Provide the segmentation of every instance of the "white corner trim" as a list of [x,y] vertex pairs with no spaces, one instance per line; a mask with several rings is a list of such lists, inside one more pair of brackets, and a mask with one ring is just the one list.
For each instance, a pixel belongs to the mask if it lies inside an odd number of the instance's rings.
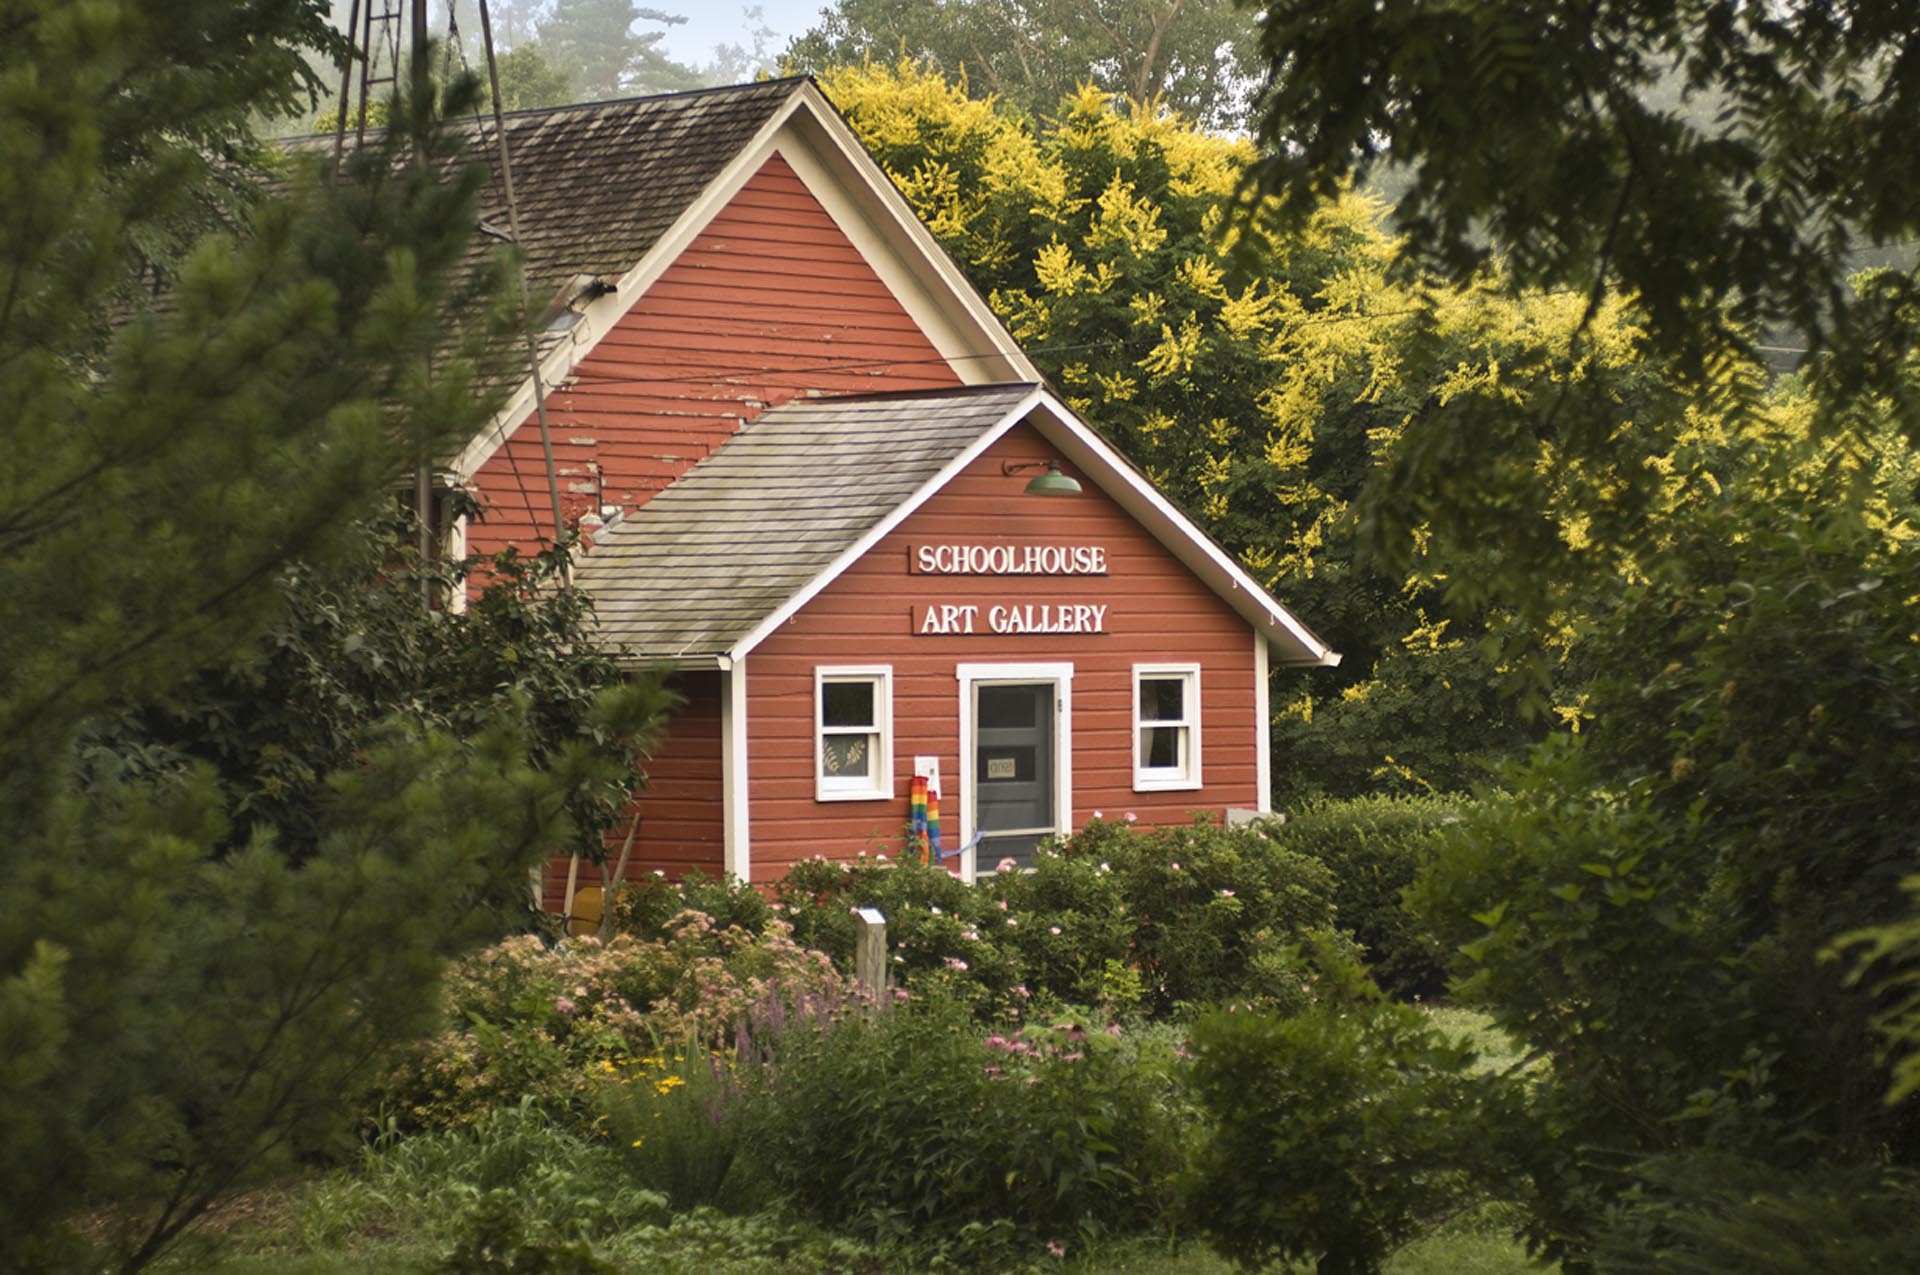
[[[1056,834],[1064,838],[1073,832],[1072,801],[1073,791],[1072,688],[1074,665],[1070,662],[1051,663],[960,663],[954,668],[958,689],[958,750],[959,844],[966,847],[973,837],[974,811],[973,766],[974,761],[973,720],[974,687],[979,683],[1028,683],[1051,682],[1057,687],[1056,744]],[[978,879],[977,847],[967,848],[961,858],[961,875],[970,885]]]
[[[824,665],[815,667],[813,720],[815,801],[822,802],[893,800],[895,795],[893,696],[893,669],[890,664]],[[867,681],[875,684],[875,732],[880,737],[877,752],[877,783],[865,787],[833,787],[825,773],[824,685],[830,680]]]
[[799,91],[812,110],[796,117],[789,136],[809,144],[781,152],[941,354],[953,362],[956,373],[965,384],[1042,380],[1040,372],[836,108],[811,81]]
[[1045,393],[1037,388],[1021,399],[1003,418],[982,432],[973,442],[819,572],[809,582],[734,644],[725,655],[735,659],[742,658],[927,501],[1025,416],[1043,399]]
[[732,662],[721,674],[721,740],[723,783],[723,870],[743,882],[751,883],[749,780],[748,767],[747,664],[743,659]]
[[1269,656],[1267,639],[1257,630],[1252,634],[1253,654],[1256,772],[1256,810],[1263,814],[1272,813],[1272,776]]

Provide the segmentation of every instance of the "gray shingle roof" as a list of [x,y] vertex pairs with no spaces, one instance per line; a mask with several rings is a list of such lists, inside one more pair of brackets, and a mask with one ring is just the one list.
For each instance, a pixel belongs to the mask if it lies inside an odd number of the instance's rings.
[[[508,114],[504,116],[531,292],[537,307],[575,275],[614,279],[630,270],[769,119],[807,82],[804,78],[787,78],[725,88]],[[493,119],[486,117],[462,126],[476,157],[486,163],[492,176],[481,197],[481,219],[504,233],[508,222]]]
[[[758,132],[809,81],[803,76],[743,85],[625,100],[515,112],[504,115],[530,299],[538,323],[550,301],[583,276],[612,283],[634,266]],[[509,235],[509,220],[499,162],[498,134],[491,114],[448,124],[462,142],[466,159],[484,164],[489,176],[479,198],[479,220],[466,251],[465,268],[472,276],[487,268]],[[505,389],[525,379],[524,357],[516,343],[481,380],[487,388]],[[285,144],[295,150],[332,152],[333,135],[289,139]],[[540,333],[543,354],[565,337],[564,328]]]
[[801,400],[767,411],[598,541],[576,570],[574,581],[594,596],[602,639],[627,646],[640,660],[707,659],[726,651],[797,593],[1037,388],[1018,383],[927,393]]

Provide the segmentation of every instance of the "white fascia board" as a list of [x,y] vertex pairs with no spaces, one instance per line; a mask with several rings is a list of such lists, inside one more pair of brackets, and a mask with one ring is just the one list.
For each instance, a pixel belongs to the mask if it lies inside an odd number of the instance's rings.
[[[809,81],[797,89],[612,290],[587,305],[565,340],[542,361],[540,382],[551,392],[584,360],[679,256],[776,152],[783,156],[965,384],[1037,381],[1044,379],[824,95]],[[535,410],[533,380],[528,376],[451,467],[455,481],[466,484]]]
[[[798,88],[633,267],[622,276],[615,288],[587,305],[568,336],[541,364],[541,383],[551,392],[592,352],[640,298],[772,155],[776,137],[805,100]],[[484,431],[466,447],[452,468],[458,480],[467,483],[535,409],[533,380],[527,377]]]
[[1045,389],[1037,387],[992,426],[740,640],[721,659],[742,659],[1017,424],[1027,420],[1068,460],[1113,499],[1262,636],[1281,648],[1283,666],[1333,667],[1340,658],[1150,483],[1134,466]]
[[782,154],[965,384],[1040,382],[1044,377],[845,120],[811,80],[797,94],[811,109],[793,114],[790,138],[800,143]]
[[1036,387],[992,426],[986,429],[970,444],[811,579],[811,581],[735,643],[722,659],[741,660],[797,611],[803,607],[983,453],[991,445],[1022,420],[1041,402],[1045,392]]
[[1280,648],[1282,666],[1334,667],[1342,658],[1275,599],[1199,527],[1159,491],[1137,468],[1054,396],[1042,390],[1031,423],[1068,460],[1084,472],[1166,548],[1251,625]]

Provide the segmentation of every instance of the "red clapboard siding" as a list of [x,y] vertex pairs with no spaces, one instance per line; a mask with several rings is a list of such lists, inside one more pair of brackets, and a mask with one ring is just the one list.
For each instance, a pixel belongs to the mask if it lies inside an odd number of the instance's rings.
[[[807,391],[838,394],[942,388],[960,383],[956,375],[784,159],[776,155],[762,166],[548,399],[564,519],[571,525],[603,504],[637,508],[765,408]],[[473,478],[486,514],[469,532],[469,552],[486,555],[512,544],[535,550],[553,526],[537,424],[528,419]]]
[[[641,878],[657,870],[677,879],[693,868],[712,878],[722,875],[724,865],[720,674],[716,670],[676,674],[669,683],[685,701],[668,721],[664,737],[645,766],[647,786],[635,802],[631,813],[641,821],[625,878]],[[543,908],[556,913],[562,910],[569,860],[562,858],[550,861],[543,880]],[[608,871],[615,865],[628,827],[624,824],[609,837]],[[578,886],[602,885],[602,874],[592,863],[581,863]]]
[[[1258,731],[1252,628],[1091,483],[1078,497],[1041,498],[1022,495],[1023,480],[1002,475],[1002,462],[1048,459],[1052,449],[1024,424],[1008,434],[765,641],[748,659],[751,872],[756,882],[777,879],[792,863],[817,853],[840,858],[864,849],[874,837],[897,843],[905,821],[913,755],[939,755],[944,781],[943,830],[950,840],[959,831],[959,688],[954,667],[964,662],[1072,663],[1073,826],[1080,826],[1097,810],[1114,819],[1132,810],[1142,822],[1185,822],[1193,812],[1256,807]],[[893,667],[895,799],[822,803],[814,800],[814,670],[817,664],[889,664]],[[1169,661],[1201,665],[1202,789],[1136,794],[1132,789],[1132,666]],[[1107,576],[981,577],[909,575],[909,545],[941,541],[1102,544],[1110,556]],[[1067,601],[1108,605],[1105,635],[922,637],[910,631],[914,605],[935,602],[992,604]]]

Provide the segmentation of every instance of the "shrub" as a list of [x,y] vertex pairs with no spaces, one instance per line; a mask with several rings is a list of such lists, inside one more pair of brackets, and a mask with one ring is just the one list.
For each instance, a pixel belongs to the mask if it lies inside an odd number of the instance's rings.
[[1122,1228],[1151,1226],[1161,1215],[1177,1142],[1172,1119],[1159,1097],[1154,1073],[1179,1065],[1168,1050],[1127,1052],[1118,1031],[1069,1022],[984,1038],[960,1007],[917,1000],[892,1012],[857,1016],[817,1036],[790,1035],[777,1067],[777,1102],[766,1105],[756,1143],[762,1164],[777,1185],[809,1216],[870,1241],[910,1244],[954,1261],[1005,1267],[1016,1251]]
[[745,1095],[733,1056],[707,1050],[697,1038],[688,1038],[676,1048],[638,1059],[622,1067],[606,1064],[609,1074],[597,1098],[604,1130],[635,1181],[666,1196],[677,1211],[718,1203],[740,1146],[738,1109]]
[[623,883],[616,895],[615,920],[617,931],[651,939],[665,938],[679,913],[691,910],[708,916],[717,930],[737,929],[757,935],[765,932],[775,915],[767,900],[757,889],[733,876],[712,878],[694,869],[676,882],[657,871],[648,877]]
[[503,1200],[509,1211],[536,1223],[522,1239],[530,1243],[575,1244],[597,1241],[631,1228],[665,1223],[669,1214],[666,1196],[632,1186],[622,1173],[620,1159],[603,1139],[585,1137],[553,1121],[529,1100],[487,1113],[467,1127],[376,1144],[365,1149],[355,1174],[328,1179],[307,1198],[300,1228],[304,1242],[314,1249],[334,1249],[358,1232],[403,1233],[439,1249],[455,1245],[471,1234],[476,1212],[489,1199]]
[[1297,995],[1298,973],[1282,954],[1289,943],[1333,925],[1333,878],[1326,867],[1272,839],[1262,827],[1224,829],[1202,818],[1187,826],[1144,828],[1096,817],[1072,838],[1037,850],[1031,871],[1000,871],[972,888],[940,869],[863,857],[841,864],[820,859],[798,865],[777,887],[776,903],[791,919],[796,937],[850,963],[854,939],[851,907],[876,906],[886,915],[895,968],[910,987],[972,984],[975,1007],[986,1017],[1033,1017],[1033,1005],[1093,1004],[1115,1012],[1165,1013],[1178,1005],[1240,999],[1275,1001]]
[[1324,999],[1293,1016],[1264,1012],[1217,1012],[1195,1025],[1194,1092],[1211,1125],[1183,1181],[1182,1216],[1225,1255],[1250,1268],[1281,1260],[1313,1263],[1321,1275],[1367,1275],[1432,1218],[1488,1189],[1498,1191],[1511,1170],[1502,1156],[1507,1131],[1523,1127],[1519,1083],[1506,1076],[1471,1071],[1471,1050],[1431,1029],[1416,1008],[1387,1002],[1356,965],[1322,948]]
[[848,986],[824,955],[796,946],[784,926],[770,923],[765,933],[714,927],[709,916],[688,910],[657,940],[621,935],[604,944],[590,938],[569,940],[549,949],[532,935],[509,939],[457,965],[445,979],[446,1028],[417,1048],[375,1098],[406,1128],[443,1128],[472,1123],[492,1109],[531,1095],[545,1104],[585,1116],[596,1088],[612,1068],[655,1053],[655,1041],[689,1036],[721,1042],[752,1007],[770,998],[847,994]]
[[1333,874],[1334,900],[1340,927],[1351,932],[1363,947],[1375,980],[1386,990],[1400,997],[1433,996],[1445,989],[1447,974],[1441,949],[1403,906],[1402,894],[1434,855],[1437,830],[1459,821],[1466,802],[1442,797],[1384,796],[1314,802],[1291,814],[1274,834],[1282,846],[1325,864]]

